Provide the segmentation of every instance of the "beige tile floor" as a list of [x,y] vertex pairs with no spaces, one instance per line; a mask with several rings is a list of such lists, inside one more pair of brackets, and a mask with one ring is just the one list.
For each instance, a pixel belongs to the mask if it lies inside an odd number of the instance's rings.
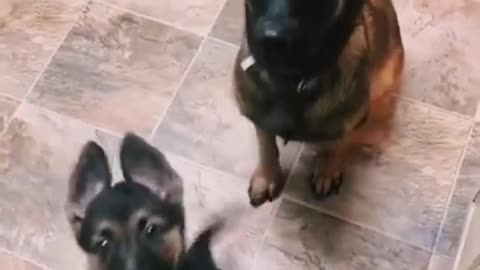
[[[231,203],[237,202],[247,206],[248,176],[256,161],[255,141],[250,123],[240,116],[231,97],[231,69],[241,36],[243,0],[0,0],[0,175],[0,265],[2,270],[24,270],[28,269],[77,270],[85,269],[83,259],[71,236],[63,214],[63,204],[69,172],[81,146],[87,139],[94,139],[106,148],[116,169],[119,135],[128,130],[135,131],[151,141],[166,153],[185,181],[189,236],[193,234],[212,213]],[[480,125],[476,126],[480,96],[480,4],[472,0],[395,0],[401,22],[407,57],[403,95],[391,144],[384,154],[374,160],[355,163],[349,167],[346,182],[340,195],[320,203],[313,199],[305,183],[312,154],[296,143],[283,148],[283,165],[290,175],[290,181],[281,199],[254,212],[217,252],[225,269],[386,270],[449,270],[457,250],[467,205],[480,185]]]

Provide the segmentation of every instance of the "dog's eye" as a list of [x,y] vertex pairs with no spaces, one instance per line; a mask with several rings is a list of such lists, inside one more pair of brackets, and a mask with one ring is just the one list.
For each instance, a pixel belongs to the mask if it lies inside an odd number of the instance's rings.
[[101,241],[99,245],[101,247],[99,248],[106,249],[104,248],[108,247],[109,243],[109,240],[105,239]]
[[93,250],[96,253],[102,252],[109,248],[109,244],[110,246],[110,242],[107,238],[99,240],[98,241],[94,243]]
[[112,236],[111,232],[107,231],[108,230],[103,230],[100,234],[100,235],[94,238],[92,250],[96,253],[103,252],[109,248],[111,242]]
[[145,230],[145,234],[147,237],[151,237],[154,236],[157,230],[157,227],[154,225],[148,225]]
[[153,224],[149,224],[149,222],[146,218],[140,220],[138,226],[139,231],[145,235],[143,236],[150,237],[154,234],[156,230],[156,226]]
[[138,231],[143,237],[148,238],[152,238],[159,234],[163,233],[167,228],[167,224],[164,219],[163,219],[159,217],[151,217],[149,218],[143,218],[139,220],[138,227]]

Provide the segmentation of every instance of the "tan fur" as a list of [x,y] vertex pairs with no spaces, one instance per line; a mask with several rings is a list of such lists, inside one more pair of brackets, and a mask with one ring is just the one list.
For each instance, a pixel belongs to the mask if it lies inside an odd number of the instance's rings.
[[[181,229],[177,226],[162,234],[162,240],[159,244],[156,250],[157,255],[164,258],[175,265],[179,262],[180,256],[184,252],[185,248],[182,235]],[[138,233],[138,227],[139,221],[143,218],[149,218],[149,222],[153,222],[160,225],[163,221],[159,217],[153,216],[146,210],[142,209],[133,214],[129,219],[127,226],[123,226],[112,221],[106,220],[98,225],[95,231],[100,232],[106,229],[123,238],[128,238],[130,235]],[[101,270],[105,268],[102,264],[98,257],[94,255],[90,255],[88,258],[88,269],[95,270]]]
[[253,201],[261,201],[263,198],[256,198],[257,195],[263,195],[264,192],[267,192],[270,198],[275,198],[279,194],[284,183],[284,180],[281,173],[281,169],[279,161],[279,153],[275,138],[276,137],[261,130],[261,129],[256,128],[257,139],[259,143],[259,163],[251,180],[256,179],[252,181],[249,189],[249,193]]
[[180,255],[184,252],[183,237],[179,227],[174,227],[169,231],[165,233],[164,238],[164,244],[159,248],[158,253],[159,255],[164,256],[167,261],[170,261],[177,265],[179,261]]
[[[370,98],[368,106],[369,110],[368,117],[365,124],[358,129],[354,129],[343,138],[337,142],[332,149],[333,153],[330,159],[319,162],[314,166],[326,168],[320,175],[314,176],[313,183],[316,191],[326,193],[333,184],[332,181],[338,181],[338,174],[342,171],[349,156],[356,146],[367,147],[377,153],[382,151],[385,142],[390,135],[391,125],[396,106],[396,97],[400,87],[400,83],[404,62],[404,53],[395,13],[390,0],[370,0],[364,12],[364,23],[355,33],[344,54],[345,68],[348,68],[348,61],[359,47],[368,46],[368,52],[371,58],[372,66],[370,76]],[[359,36],[358,31],[363,31],[365,39]],[[386,39],[384,35],[389,35]]]
[[[346,134],[338,140],[327,144],[323,142],[316,145],[320,154],[324,154],[315,166],[312,182],[314,190],[319,195],[326,194],[341,181],[340,175],[351,152],[357,146],[366,147],[380,151],[390,132],[391,122],[395,111],[396,97],[399,90],[404,61],[404,55],[402,41],[395,11],[391,0],[368,0],[364,7],[359,26],[355,29],[339,58],[338,65],[342,74],[340,80],[335,85],[335,91],[330,91],[329,96],[322,96],[306,111],[304,116],[309,125],[318,128],[319,121],[342,104],[343,100],[356,91],[358,82],[363,80],[355,76],[354,69],[368,56],[369,100],[355,112],[343,119]],[[278,151],[274,135],[267,134],[257,128],[260,160],[251,180],[250,195],[253,204],[261,204],[266,198],[272,200],[277,196],[283,184],[278,157]],[[257,85],[248,78],[238,66],[235,71],[236,83],[236,98],[241,111],[244,115],[248,115],[256,108],[249,100],[260,92]],[[236,61],[240,61],[249,55],[247,46],[243,45]],[[366,120],[364,112],[368,112]],[[360,127],[358,125],[365,121]]]

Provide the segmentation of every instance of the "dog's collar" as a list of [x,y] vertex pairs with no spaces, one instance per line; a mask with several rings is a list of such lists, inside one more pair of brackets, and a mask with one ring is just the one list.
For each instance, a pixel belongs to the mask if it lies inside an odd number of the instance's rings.
[[[317,78],[315,77],[311,79],[301,79],[297,85],[296,88],[297,93],[301,94],[302,93],[311,89],[315,86],[317,82]],[[243,71],[246,72],[253,66],[254,66],[256,62],[255,58],[251,55],[242,60],[240,64],[240,65]]]
[[242,70],[246,72],[249,69],[255,64],[255,59],[254,57],[250,55],[242,61],[240,65],[241,65]]

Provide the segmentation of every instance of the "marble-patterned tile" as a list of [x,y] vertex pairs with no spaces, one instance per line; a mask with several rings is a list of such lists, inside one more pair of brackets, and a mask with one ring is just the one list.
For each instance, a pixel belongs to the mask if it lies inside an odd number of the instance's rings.
[[244,18],[245,14],[244,7],[244,0],[227,0],[225,5],[211,32],[211,36],[237,45],[240,45],[243,34],[244,26]]
[[480,4],[470,0],[451,1],[447,0],[432,1],[418,0],[395,0],[400,19],[406,53],[406,60],[405,79],[403,88],[405,95],[446,109],[467,115],[472,116],[480,99],[480,94],[477,90],[480,80],[480,64],[476,59],[480,59],[480,36],[472,34],[480,28]]
[[455,259],[452,257],[445,256],[436,254],[433,254],[431,258],[430,263],[428,270],[453,270]]
[[[154,143],[163,148],[206,165],[241,176],[249,176],[255,165],[257,153],[255,132],[252,124],[241,115],[234,100],[233,87],[233,66],[237,48],[212,40],[208,40],[199,55],[179,91],[154,137]],[[298,153],[299,145],[293,143],[282,149],[282,163],[287,169],[292,164]]]
[[316,208],[328,211],[353,222],[371,227],[427,249],[432,249],[439,229],[455,174],[456,168],[465,146],[471,125],[469,121],[413,103],[401,101],[395,120],[395,125],[390,143],[379,157],[371,159],[362,159],[351,162],[345,173],[345,180],[339,195],[324,201],[315,201],[308,184],[313,158],[313,151],[306,150],[303,155],[287,189],[287,194],[298,200],[302,200]]
[[150,0],[139,1],[133,0],[101,0],[107,3],[112,4],[123,8],[131,10],[144,15],[164,21],[179,27],[188,29],[202,35],[206,35],[211,28],[218,14],[224,5],[226,0]]
[[455,186],[453,190],[452,197],[447,209],[447,215],[442,228],[438,244],[437,243],[436,252],[450,256],[456,256],[459,246],[462,232],[465,227],[465,223],[469,208],[472,204],[476,194],[480,189],[480,125],[477,125],[474,130],[472,140],[469,145]]
[[3,133],[4,130],[7,126],[12,116],[16,109],[19,104],[19,102],[10,98],[2,96],[0,96],[0,133]]
[[429,262],[430,253],[421,249],[387,237],[372,231],[356,226],[285,200],[281,205],[274,221],[272,228],[268,231],[254,269],[262,269],[285,270],[289,269],[308,270],[312,269],[337,270],[426,270]]
[[82,7],[86,0],[2,0],[0,3],[0,60],[0,92],[19,99],[23,98],[34,82],[43,70],[53,54],[58,47],[80,13]]
[[[88,140],[93,139],[103,145],[109,154],[118,153],[118,139],[81,123],[58,114],[46,111],[28,103],[23,103],[19,108],[15,117],[11,122],[7,130],[0,138],[0,217],[0,247],[14,252],[22,256],[33,260],[53,269],[63,269],[84,270],[84,256],[80,254],[66,221],[63,209],[66,196],[68,178],[78,157],[81,148]],[[110,164],[116,164],[112,157]]]
[[[221,269],[250,269],[255,255],[258,250],[267,225],[273,217],[273,205],[269,205],[260,209],[251,209],[246,191],[248,183],[241,179],[201,167],[192,162],[169,155],[169,159],[172,165],[184,179],[184,200],[186,212],[187,228],[187,238],[191,241],[200,230],[211,224],[215,216],[221,215],[227,217],[231,222],[226,231],[217,237],[213,248],[215,256]],[[239,213],[239,217],[234,214]],[[233,210],[239,212],[231,212]]]
[[30,102],[47,108],[120,133],[129,130],[145,135],[150,132],[166,109],[178,84],[199,46],[200,38],[164,25],[129,14],[100,4],[90,3],[82,16],[66,39],[37,85],[28,98]]
[[15,256],[7,253],[3,252],[0,251],[0,266],[1,264],[3,270],[42,270],[42,268]]

